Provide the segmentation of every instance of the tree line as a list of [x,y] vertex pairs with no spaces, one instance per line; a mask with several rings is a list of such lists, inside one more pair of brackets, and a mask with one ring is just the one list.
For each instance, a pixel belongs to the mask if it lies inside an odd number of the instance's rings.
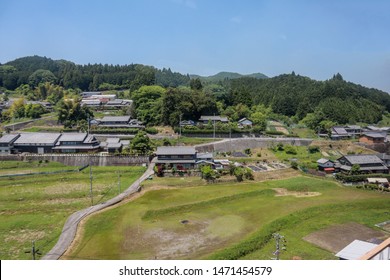
[[[112,90],[118,94],[134,100],[133,116],[150,126],[161,125],[177,126],[180,120],[198,120],[201,115],[223,115],[234,121],[244,118],[251,119],[259,130],[265,130],[266,119],[276,119],[287,124],[302,123],[317,131],[328,129],[335,124],[378,123],[386,112],[390,112],[390,98],[389,93],[348,82],[338,73],[327,81],[317,81],[294,73],[281,75],[271,78],[242,77],[237,79],[226,79],[219,81],[208,81],[173,72],[169,69],[160,70],[153,67],[138,64],[122,65],[107,65],[97,64],[79,65],[63,60],[54,60],[44,57],[33,56],[14,60],[0,66],[0,87],[17,92],[28,100],[46,100],[59,107],[73,108],[81,116],[91,116],[92,112],[79,111],[77,93],[82,90]],[[70,126],[76,124],[78,119],[68,121],[64,110],[59,110],[60,122]],[[70,104],[71,97],[75,103]],[[15,111],[15,117],[19,114]]]
[[64,60],[53,60],[49,58],[37,56],[31,56],[14,60],[0,66],[0,86],[10,90],[14,90],[20,86],[26,84],[33,88],[37,86],[41,83],[49,82],[63,87],[67,89],[79,89],[83,91],[108,90],[128,89],[133,90],[137,89],[143,85],[160,85],[164,87],[176,87],[182,85],[188,85],[190,80],[189,75],[183,75],[165,68],[161,70],[153,67],[139,64],[120,65],[96,64],[78,65],[72,62]]

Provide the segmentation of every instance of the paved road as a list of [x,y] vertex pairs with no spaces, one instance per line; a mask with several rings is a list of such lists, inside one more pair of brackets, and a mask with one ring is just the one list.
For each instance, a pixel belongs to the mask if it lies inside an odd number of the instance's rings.
[[69,217],[64,226],[61,234],[56,244],[46,255],[41,258],[43,260],[56,260],[60,258],[68,248],[74,239],[76,234],[78,224],[82,219],[91,214],[118,203],[128,196],[138,191],[140,186],[140,183],[154,173],[153,169],[155,165],[152,161],[148,168],[142,176],[127,189],[122,193],[115,197],[109,200],[74,213]]

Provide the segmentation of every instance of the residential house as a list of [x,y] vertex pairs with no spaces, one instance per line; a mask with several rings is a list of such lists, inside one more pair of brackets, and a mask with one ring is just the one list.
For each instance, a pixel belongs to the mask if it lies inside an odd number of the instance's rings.
[[348,125],[344,127],[344,128],[349,135],[354,138],[358,137],[362,134],[363,130],[362,130],[361,126],[357,125]]
[[120,140],[119,138],[107,138],[106,141],[106,146],[105,148],[108,153],[112,153],[121,152],[123,147],[123,145]]
[[133,102],[132,100],[119,99],[115,99],[107,102],[104,106],[106,108],[114,108],[119,109],[123,107],[130,106],[134,103]]
[[180,126],[182,127],[187,126],[195,126],[196,124],[194,121],[190,120],[184,120],[180,122]]
[[242,129],[245,128],[252,128],[253,124],[254,123],[250,120],[246,118],[242,118],[244,119],[240,119],[238,122],[238,128]]
[[37,154],[51,153],[53,152],[53,148],[55,148],[57,142],[61,135],[60,133],[21,133],[20,135],[13,144],[14,146],[14,151],[17,153],[21,153],[25,152],[30,153],[39,153]]
[[98,107],[102,105],[102,102],[98,99],[82,99],[80,104],[82,105],[80,106],[94,107]]
[[199,120],[200,123],[207,124],[210,122],[215,123],[213,122],[217,122],[228,123],[229,121],[227,117],[217,116],[201,116]]
[[197,159],[197,153],[194,147],[182,146],[161,146],[157,147],[156,156],[157,156],[156,165],[158,168],[175,168],[178,170],[183,170],[194,169]]
[[322,158],[318,160],[317,159],[318,170],[323,171],[327,173],[333,173],[335,170],[335,166],[334,162],[328,159]]
[[131,119],[129,123],[129,127],[132,128],[145,128],[145,127],[142,122],[137,119]]
[[100,149],[100,144],[98,140],[92,135],[85,133],[65,133],[61,135],[53,149],[54,152],[63,153],[82,153],[95,152]]
[[20,134],[4,134],[0,139],[0,155],[9,154],[11,154],[13,151],[14,147],[14,143],[20,136]]
[[333,126],[331,130],[331,134],[330,138],[333,140],[340,140],[349,139],[350,137],[350,135],[344,127],[340,126]]
[[385,163],[376,155],[367,154],[365,155],[346,155],[340,158],[335,162],[335,167],[338,166],[341,172],[349,173],[353,165],[357,165],[360,167],[359,172],[364,173],[388,173],[389,171]]
[[372,126],[367,126],[366,128],[366,132],[380,132],[389,133],[390,131],[390,127],[378,127],[374,126],[370,125]]
[[100,120],[99,127],[118,128],[129,128],[130,126],[130,124],[131,116],[105,116]]
[[366,132],[361,135],[359,139],[359,142],[369,144],[381,144],[385,142],[386,137],[386,133],[383,134],[383,133],[372,132],[368,133]]
[[93,96],[101,95],[103,93],[101,92],[94,91],[92,92],[83,92],[80,94],[82,98],[87,98]]
[[389,155],[385,153],[381,153],[376,155],[386,164],[386,166],[390,168],[390,155]]

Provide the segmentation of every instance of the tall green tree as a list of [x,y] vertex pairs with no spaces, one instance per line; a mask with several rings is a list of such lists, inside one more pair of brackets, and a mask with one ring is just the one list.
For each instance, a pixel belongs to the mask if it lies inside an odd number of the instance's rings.
[[140,130],[135,136],[130,143],[131,151],[136,154],[145,155],[149,155],[153,150],[150,139],[149,138],[146,133],[146,132]]
[[93,118],[93,112],[89,108],[85,106],[81,106],[80,100],[76,98],[63,98],[57,105],[56,107],[58,122],[64,125],[65,128],[70,128],[76,126],[78,126],[88,120],[88,118]]

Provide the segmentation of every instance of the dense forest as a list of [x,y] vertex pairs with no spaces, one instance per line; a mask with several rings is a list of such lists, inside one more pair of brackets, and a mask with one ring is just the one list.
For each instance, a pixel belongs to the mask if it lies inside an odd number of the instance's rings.
[[33,56],[19,59],[0,65],[0,87],[5,91],[16,91],[31,100],[47,100],[57,105],[67,95],[80,91],[95,90],[126,90],[128,97],[133,99],[135,104],[134,115],[149,125],[176,125],[180,120],[197,120],[203,114],[218,114],[228,116],[233,122],[245,117],[252,119],[259,128],[264,128],[265,119],[277,119],[287,123],[301,123],[313,129],[324,130],[335,124],[376,123],[382,119],[383,114],[390,111],[390,95],[385,92],[348,82],[338,73],[326,81],[317,81],[294,73],[268,78],[262,74],[256,74],[252,77],[244,76],[234,73],[222,73],[207,78],[185,75],[173,72],[169,69],[158,69],[140,64],[120,65],[95,64],[80,65],[64,60],[54,60],[45,57]]
[[145,66],[140,64],[120,65],[96,64],[80,65],[64,60],[53,60],[49,58],[37,56],[31,56],[17,59],[0,66],[0,86],[10,90],[14,90],[23,84],[27,84],[33,87],[43,82],[50,82],[68,89],[72,88],[84,91],[93,90],[136,89],[143,85],[152,85],[156,84],[165,87],[176,87],[180,85],[188,85],[190,80],[189,76],[173,72],[169,69],[160,70],[150,66]]

